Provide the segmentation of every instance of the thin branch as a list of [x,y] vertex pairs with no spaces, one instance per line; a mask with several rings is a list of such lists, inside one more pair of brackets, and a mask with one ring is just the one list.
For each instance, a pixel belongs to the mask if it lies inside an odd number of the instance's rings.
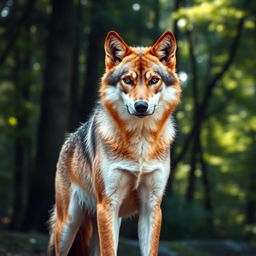
[[224,65],[223,66],[220,72],[216,74],[212,80],[209,83],[206,88],[202,102],[199,107],[203,112],[205,112],[208,106],[210,97],[212,96],[213,89],[216,87],[217,83],[223,76],[229,68],[231,65],[236,55],[238,47],[242,33],[243,28],[246,17],[244,15],[239,21],[237,25],[237,33],[231,45],[229,52],[228,58]]
[[[186,153],[190,145],[192,139],[195,133],[196,126],[194,125],[184,141],[182,148],[182,150],[178,156],[172,161],[172,169],[176,169],[175,168],[180,161],[182,160]],[[203,117],[203,121],[205,121],[210,118],[214,115],[218,113],[224,109],[233,98],[234,95],[228,95],[228,97],[216,108],[212,111],[208,113]]]
[[224,107],[225,109],[226,107],[230,102],[233,99],[234,95],[229,94],[226,98],[220,105],[210,112],[208,112],[208,113],[204,115],[203,119],[206,120],[210,118],[211,116],[215,115],[221,111],[223,111]]
[[[190,145],[191,141],[191,140],[194,136],[196,127],[194,124],[191,130],[184,141],[182,148],[182,150],[178,156],[172,161],[172,169],[176,169],[175,168],[180,161],[182,160],[186,153]],[[216,108],[212,111],[203,116],[203,121],[205,121],[221,111],[227,106],[229,102],[233,99],[234,95],[230,94],[229,94],[223,102]]]
[[[209,100],[212,95],[213,90],[217,84],[217,82],[221,79],[232,63],[237,51],[242,32],[244,23],[246,17],[244,17],[239,20],[237,27],[237,32],[236,36],[233,41],[231,47],[229,51],[229,57],[226,62],[223,66],[222,70],[217,74],[215,76],[209,83],[205,92],[204,97],[201,104],[198,105],[196,112],[201,115],[201,116],[200,120],[203,121],[213,115],[212,114],[208,115],[210,114],[205,115],[210,100]],[[195,132],[196,128],[196,124],[194,124],[190,132],[184,142],[183,147],[182,145],[182,150],[178,156],[173,160],[172,166],[173,170],[177,165],[183,158],[187,152],[188,149]]]

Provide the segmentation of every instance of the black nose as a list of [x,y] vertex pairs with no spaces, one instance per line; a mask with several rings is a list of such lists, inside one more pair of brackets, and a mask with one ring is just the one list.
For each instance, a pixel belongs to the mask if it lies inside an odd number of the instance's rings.
[[139,101],[135,102],[135,105],[134,105],[137,112],[140,113],[145,113],[147,111],[148,107],[148,103],[145,101]]

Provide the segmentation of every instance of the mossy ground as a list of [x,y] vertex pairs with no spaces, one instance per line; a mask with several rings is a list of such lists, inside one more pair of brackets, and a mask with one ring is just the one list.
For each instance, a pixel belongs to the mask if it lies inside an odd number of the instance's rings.
[[[171,241],[173,242],[162,241],[159,248],[159,256],[256,256],[256,245],[243,242],[228,241]],[[47,247],[48,239],[46,235],[35,233],[24,233],[1,231],[0,234],[0,256],[40,256],[44,255]],[[140,255],[138,242],[125,239],[120,239],[118,255],[125,256],[135,256]]]

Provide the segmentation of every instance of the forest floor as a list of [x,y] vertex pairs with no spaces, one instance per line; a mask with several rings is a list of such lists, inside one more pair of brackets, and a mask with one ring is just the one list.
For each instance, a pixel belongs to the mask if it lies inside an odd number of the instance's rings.
[[[171,241],[173,242],[161,241],[159,249],[159,256],[256,256],[256,244],[252,244],[244,242],[240,242],[229,240],[223,241]],[[0,256],[44,256],[48,240],[47,236],[35,233],[28,233],[28,234],[12,232],[2,232],[0,234]],[[139,246],[137,241],[122,239],[121,238],[118,255],[125,256],[135,256],[139,255]]]

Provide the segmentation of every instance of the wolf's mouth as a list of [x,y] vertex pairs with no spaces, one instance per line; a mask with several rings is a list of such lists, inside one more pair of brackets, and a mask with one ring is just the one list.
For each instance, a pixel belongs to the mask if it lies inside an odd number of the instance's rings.
[[143,118],[154,114],[155,110],[155,106],[154,108],[152,112],[153,113],[146,113],[148,112],[144,113],[140,113],[136,112],[132,113],[130,112],[128,107],[126,104],[127,111],[130,115],[135,116],[139,118]]
[[147,116],[152,114],[139,114],[135,113],[134,115],[137,117],[142,118],[146,117]]

